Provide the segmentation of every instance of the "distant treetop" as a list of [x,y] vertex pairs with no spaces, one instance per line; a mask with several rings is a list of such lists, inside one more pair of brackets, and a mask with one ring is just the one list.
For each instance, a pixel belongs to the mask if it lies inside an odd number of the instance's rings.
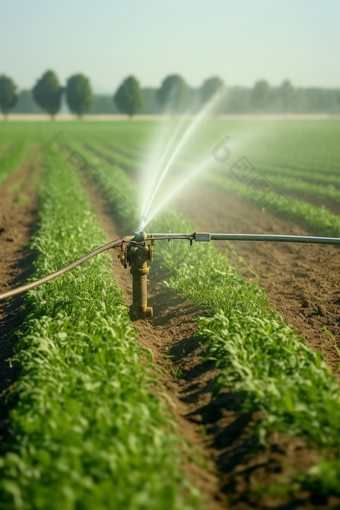
[[13,80],[9,77],[5,75],[0,75],[0,108],[2,112],[5,116],[6,119],[8,114],[15,106],[17,101],[17,95],[16,93],[17,87]]
[[93,97],[92,90],[89,79],[85,76],[81,74],[77,74],[72,76],[67,80],[66,91],[66,99],[68,106],[72,112],[76,114],[80,117],[91,109],[93,102]]
[[57,114],[60,109],[61,103],[61,99],[64,87],[60,86],[58,78],[54,72],[48,69],[43,75],[37,82],[32,91],[33,92],[33,96],[37,104],[48,113],[53,118],[55,114]]
[[143,105],[143,95],[138,80],[134,76],[130,76],[125,79],[116,92],[113,99],[118,109],[131,117],[137,113],[142,109]]

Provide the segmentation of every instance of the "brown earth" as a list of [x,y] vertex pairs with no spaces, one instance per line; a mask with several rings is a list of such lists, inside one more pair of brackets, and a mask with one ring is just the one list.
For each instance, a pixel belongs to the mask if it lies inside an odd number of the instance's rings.
[[[35,186],[39,173],[40,165],[37,160],[37,151],[33,150],[29,157],[29,161],[22,166],[20,170],[11,175],[0,187],[0,293],[21,284],[32,274],[34,268],[32,264],[36,256],[33,250],[24,250],[32,236],[37,215],[36,210],[37,201]],[[8,435],[10,423],[8,413],[15,402],[11,401],[7,402],[7,397],[11,390],[14,382],[18,377],[20,369],[17,363],[10,364],[9,360],[15,353],[14,349],[16,337],[10,337],[10,332],[21,325],[25,316],[24,298],[22,294],[11,299],[0,303],[0,443],[0,451],[4,448]]]

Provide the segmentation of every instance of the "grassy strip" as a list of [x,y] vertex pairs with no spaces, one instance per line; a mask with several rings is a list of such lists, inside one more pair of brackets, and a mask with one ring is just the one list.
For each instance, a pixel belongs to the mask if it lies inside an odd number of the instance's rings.
[[[227,387],[237,394],[244,403],[245,408],[263,411],[263,419],[258,423],[256,431],[262,443],[271,432],[281,432],[301,436],[325,453],[330,451],[337,456],[335,460],[326,459],[307,473],[301,475],[301,484],[324,492],[340,494],[338,482],[340,475],[340,390],[338,382],[323,360],[322,354],[309,349],[302,338],[298,337],[282,320],[267,299],[262,289],[255,283],[246,283],[228,263],[226,257],[210,245],[197,244],[192,248],[183,242],[172,242],[171,250],[164,244],[158,242],[156,256],[159,263],[173,274],[167,285],[184,294],[197,305],[205,308],[209,317],[200,318],[199,333],[207,347],[207,358],[215,360],[217,366],[223,369],[215,382],[214,396],[218,395],[222,388]],[[194,231],[194,226],[177,213],[168,211],[147,228],[152,231]],[[102,171],[119,187],[132,197],[136,194],[132,183],[122,171],[103,164]],[[121,219],[126,217],[122,208]]]
[[[51,283],[31,291],[27,297],[27,315],[19,334],[17,358],[23,369],[14,390],[18,402],[11,416],[13,433],[7,453],[0,460],[1,483],[1,508],[29,510],[120,509],[142,510],[185,509],[197,507],[197,496],[183,479],[179,466],[178,443],[172,432],[173,425],[166,410],[149,386],[155,383],[149,352],[138,348],[136,330],[131,324],[120,292],[111,277],[110,255],[103,254]],[[52,163],[48,170],[45,184],[41,191],[40,226],[32,247],[40,251],[34,279],[52,272],[104,242],[103,234],[76,177]],[[186,504],[181,498],[180,493],[186,493]]]

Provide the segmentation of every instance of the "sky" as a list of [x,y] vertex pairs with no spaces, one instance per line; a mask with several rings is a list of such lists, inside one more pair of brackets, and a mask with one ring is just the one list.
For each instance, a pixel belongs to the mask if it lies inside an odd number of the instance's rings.
[[340,0],[128,0],[59,0],[55,2],[43,0],[0,0],[0,74],[11,76],[20,89],[31,88],[39,77],[48,69],[54,70],[63,84],[70,75],[80,72],[89,77],[96,93],[113,93],[124,78],[132,74],[138,78],[142,87],[158,87],[168,74],[181,74],[192,87],[198,87],[208,77],[218,75],[229,85],[251,86],[259,79],[265,78],[274,86],[289,78],[295,86],[309,86],[333,88],[340,88]]

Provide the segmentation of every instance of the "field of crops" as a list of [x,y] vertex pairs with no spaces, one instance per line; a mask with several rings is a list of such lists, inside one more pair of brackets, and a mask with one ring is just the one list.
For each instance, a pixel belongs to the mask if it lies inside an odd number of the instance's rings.
[[[129,312],[132,297],[130,273],[119,264],[117,251],[107,251],[60,277],[25,294],[0,303],[0,424],[0,509],[103,509],[160,510],[167,509],[340,508],[340,371],[340,252],[336,246],[233,242],[199,243],[157,241],[149,276],[149,302],[154,309],[153,319],[130,321]],[[2,123],[0,127],[0,293],[52,273],[111,240],[137,231],[143,204],[156,188],[146,232],[221,232],[340,236],[340,120],[237,120],[205,119],[198,127],[193,120],[174,119],[155,121]],[[159,164],[169,168],[158,188],[154,175]]]

